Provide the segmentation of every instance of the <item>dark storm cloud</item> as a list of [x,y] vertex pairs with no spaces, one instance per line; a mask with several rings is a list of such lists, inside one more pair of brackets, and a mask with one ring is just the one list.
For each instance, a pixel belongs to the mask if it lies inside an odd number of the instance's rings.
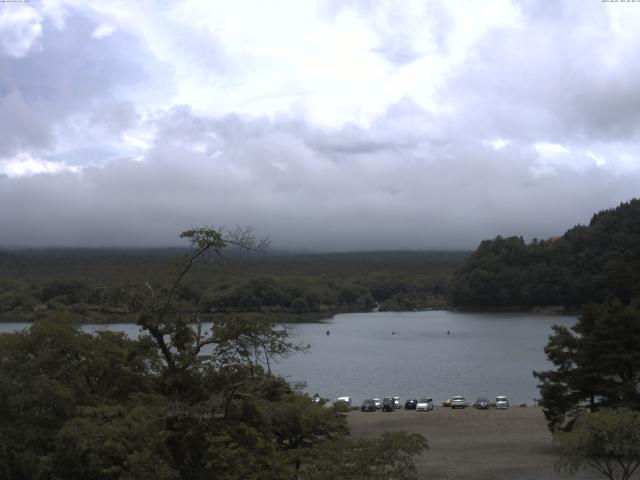
[[[253,224],[261,234],[272,236],[274,246],[323,250],[403,248],[472,248],[482,239],[501,234],[543,238],[558,234],[577,223],[588,221],[592,212],[634,195],[639,175],[614,176],[594,167],[581,172],[560,168],[552,175],[535,174],[537,154],[532,147],[509,146],[496,150],[473,140],[446,141],[438,138],[417,142],[410,131],[388,132],[393,113],[366,132],[347,127],[333,132],[318,130],[293,117],[273,121],[239,116],[203,117],[185,108],[177,108],[156,119],[160,135],[143,162],[122,161],[84,170],[82,176],[71,173],[27,177],[0,183],[0,204],[15,207],[0,211],[3,244],[109,245],[118,244],[175,244],[177,234],[186,227],[205,223],[217,225]],[[344,143],[353,135],[356,146],[363,135],[390,140],[373,150],[339,151],[339,161],[324,145],[334,136]]]
[[[600,3],[517,1],[523,19],[517,23],[487,30],[469,46],[466,57],[442,70],[432,110],[421,106],[419,93],[403,92],[384,111],[359,124],[336,122],[334,127],[313,125],[303,113],[273,113],[270,117],[229,113],[210,114],[196,106],[174,105],[169,97],[175,78],[136,35],[119,28],[92,39],[101,19],[84,10],[72,10],[61,30],[45,20],[38,44],[21,56],[0,56],[0,157],[24,153],[76,169],[28,176],[0,177],[0,245],[173,245],[182,229],[196,225],[253,225],[261,235],[270,235],[276,248],[326,250],[474,248],[480,240],[501,234],[543,238],[558,235],[598,211],[638,195],[640,95],[634,84],[640,73],[637,42],[620,40],[611,19]],[[397,33],[382,22],[372,27],[380,41],[372,48],[385,68],[398,68],[426,55],[445,55],[455,49],[453,21],[434,1],[431,6],[434,51],[425,53],[406,30]],[[215,38],[208,48],[197,31],[178,47],[180,71],[211,79],[207,89],[248,83],[241,60],[252,55],[231,56]],[[324,15],[338,15],[345,7],[354,9],[364,16],[384,4],[365,0],[330,3]],[[202,58],[202,63],[189,70],[189,62]],[[221,92],[221,99],[236,92],[232,89]],[[185,97],[194,98],[189,81]],[[296,91],[305,91],[307,84],[295,85]],[[399,23],[411,27],[410,16]]]

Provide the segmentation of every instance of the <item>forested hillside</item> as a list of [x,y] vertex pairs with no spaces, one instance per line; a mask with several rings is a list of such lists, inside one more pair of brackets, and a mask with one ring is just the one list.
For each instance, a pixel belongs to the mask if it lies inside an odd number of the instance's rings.
[[450,286],[449,298],[453,306],[490,308],[513,307],[529,307],[559,305],[569,308],[578,307],[588,302],[598,302],[615,297],[626,303],[640,291],[640,200],[634,199],[613,209],[601,211],[593,216],[588,226],[576,226],[560,237],[546,240],[536,240],[526,243],[521,237],[497,238],[482,242],[478,248],[456,271]]
[[[231,251],[225,258],[194,268],[193,274],[178,292],[186,307],[206,315],[225,313],[257,313],[277,316],[279,320],[309,320],[347,311],[367,311],[378,307],[382,310],[407,310],[446,306],[446,288],[451,273],[469,253],[463,252],[363,252],[336,254],[284,254],[276,252],[239,253]],[[0,319],[5,321],[30,320],[42,317],[52,310],[68,310],[80,314],[91,321],[131,321],[136,309],[121,293],[125,283],[143,283],[150,279],[170,278],[185,251],[180,249],[119,250],[109,249],[61,249],[57,250],[30,250],[0,252]]]

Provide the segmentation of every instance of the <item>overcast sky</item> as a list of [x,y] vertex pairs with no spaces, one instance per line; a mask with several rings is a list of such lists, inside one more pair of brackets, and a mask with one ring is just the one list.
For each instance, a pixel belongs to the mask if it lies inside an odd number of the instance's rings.
[[0,2],[0,246],[83,246],[176,245],[178,232],[195,225],[253,225],[261,236],[269,235],[275,248],[330,250],[475,248],[480,241],[500,234],[544,238],[560,234],[577,223],[587,223],[593,213],[640,195],[640,3],[587,0],[436,0],[420,1],[332,0],[179,0],[33,0],[24,2]]

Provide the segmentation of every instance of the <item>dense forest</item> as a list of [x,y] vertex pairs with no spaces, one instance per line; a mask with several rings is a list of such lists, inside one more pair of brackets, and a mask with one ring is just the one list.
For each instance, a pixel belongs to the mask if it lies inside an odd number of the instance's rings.
[[[460,265],[469,252],[369,252],[338,254],[286,254],[275,252],[245,252],[230,250],[225,256],[196,267],[178,293],[186,309],[198,312],[204,317],[230,313],[267,315],[290,321],[307,320],[329,317],[338,312],[381,310],[406,310],[446,307],[446,291],[450,276],[456,266]],[[105,322],[132,321],[137,309],[122,292],[126,285],[171,277],[186,251],[178,249],[118,250],[114,249],[51,249],[47,250],[21,250],[0,252],[0,321],[32,320],[45,317],[51,311],[68,311],[82,315],[90,321]]]
[[452,305],[459,308],[486,308],[559,306],[572,310],[590,302],[601,302],[615,297],[626,304],[640,291],[640,200],[634,199],[611,209],[594,214],[588,226],[576,226],[560,237],[543,240],[534,239],[527,244],[522,237],[497,238],[482,242],[476,251],[457,269],[449,286],[449,298]]
[[[586,303],[616,298],[626,303],[638,293],[640,286],[640,200],[634,199],[615,208],[596,213],[587,226],[578,225],[559,237],[527,242],[521,237],[499,237],[482,242],[474,253],[449,251],[403,252],[362,252],[335,254],[287,254],[275,252],[243,252],[230,250],[224,257],[197,267],[178,293],[185,307],[205,317],[231,313],[268,315],[281,320],[295,321],[325,318],[339,312],[369,311],[373,309],[396,311],[432,308],[515,308],[526,309],[551,306],[574,310]],[[171,276],[185,251],[177,249],[99,249],[4,250],[0,252],[0,321],[15,321],[42,318],[50,311],[70,311],[96,322],[132,321],[137,309],[122,292],[127,283],[139,283]]]

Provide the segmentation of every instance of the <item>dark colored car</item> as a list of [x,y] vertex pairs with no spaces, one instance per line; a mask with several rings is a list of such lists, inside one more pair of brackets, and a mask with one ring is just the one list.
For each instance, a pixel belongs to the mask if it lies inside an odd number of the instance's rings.
[[473,405],[475,408],[480,409],[489,409],[490,405],[489,399],[486,397],[478,397]]
[[394,405],[394,399],[391,397],[385,397],[383,400],[382,404],[382,408],[383,412],[393,412],[395,408]]
[[362,402],[360,409],[363,412],[374,412],[376,411],[376,407],[375,403],[373,399],[367,399]]
[[417,403],[418,403],[417,399],[411,399],[406,401],[404,406],[405,410],[416,410]]

